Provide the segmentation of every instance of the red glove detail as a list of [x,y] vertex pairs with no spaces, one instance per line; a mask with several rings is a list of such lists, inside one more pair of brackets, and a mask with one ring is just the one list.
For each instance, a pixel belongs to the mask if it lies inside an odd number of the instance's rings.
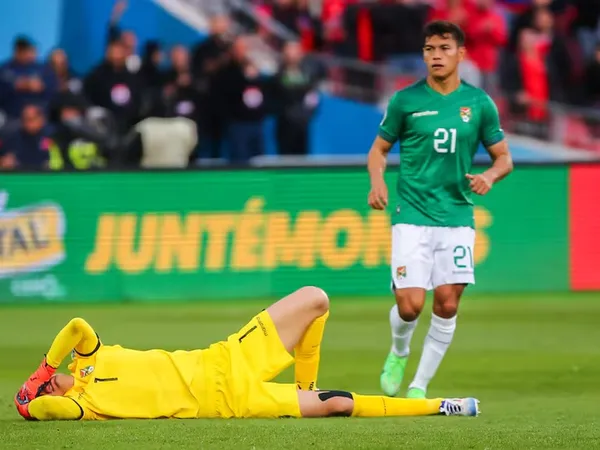
[[44,384],[47,383],[57,370],[47,364],[46,358],[45,357],[38,368],[23,385],[15,397],[15,404],[20,415],[27,419],[31,419],[28,409],[29,403],[38,396],[42,394]]

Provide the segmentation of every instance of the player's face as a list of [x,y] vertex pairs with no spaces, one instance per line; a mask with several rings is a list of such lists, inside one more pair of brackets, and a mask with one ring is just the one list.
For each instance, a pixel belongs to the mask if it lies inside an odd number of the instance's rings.
[[465,53],[465,47],[459,47],[450,34],[443,36],[434,36],[427,38],[423,49],[424,59],[428,69],[429,74],[436,79],[445,79],[452,74],[456,72],[459,63],[463,60]]
[[74,386],[74,380],[72,376],[63,374],[54,374],[50,379],[45,385],[42,395],[61,396],[65,395],[66,392]]

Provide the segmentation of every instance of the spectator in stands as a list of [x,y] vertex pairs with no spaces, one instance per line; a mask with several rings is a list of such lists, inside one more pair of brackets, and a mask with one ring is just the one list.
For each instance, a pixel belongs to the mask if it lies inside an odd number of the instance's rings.
[[139,119],[142,104],[143,86],[137,74],[130,73],[125,66],[125,50],[121,41],[113,41],[108,45],[105,60],[93,69],[91,73],[84,79],[84,92],[91,103],[106,109],[112,113],[116,122],[119,134],[126,134]]
[[68,91],[76,93],[81,92],[82,88],[82,81],[70,66],[68,58],[64,50],[60,48],[57,48],[50,53],[48,60],[48,64],[56,77],[57,85],[57,90],[60,92],[64,92]]
[[403,72],[420,76],[426,74],[426,67],[423,61],[422,51],[423,43],[422,33],[423,27],[429,14],[429,8],[426,4],[412,0],[397,0],[392,4],[375,4],[371,9],[372,26],[374,34],[375,60],[386,58],[395,67]]
[[599,106],[600,104],[600,42],[596,46],[593,58],[588,64],[586,68],[585,87],[586,97],[588,105]]
[[571,2],[576,8],[576,16],[572,24],[572,29],[576,35],[583,52],[584,56],[588,60],[594,58],[596,42],[600,41],[600,2],[591,0],[572,0]]
[[112,133],[104,133],[89,123],[84,114],[88,106],[84,99],[74,93],[66,92],[56,104],[56,110],[55,125],[51,137],[49,169],[54,170],[63,170],[67,169],[86,170],[106,167],[109,155],[115,158],[119,144],[119,136]]
[[548,69],[546,63],[546,56],[549,50],[548,43],[541,40],[539,34],[531,29],[524,29],[521,32],[518,56],[520,67],[520,74],[522,82],[522,89],[518,96],[518,102],[527,108],[527,118],[533,122],[542,122],[546,120],[548,115],[547,104],[550,98],[550,90]]
[[269,80],[262,76],[259,70],[249,58],[247,36],[241,36],[236,39],[231,51],[231,62],[220,71],[215,78],[214,90],[216,97],[216,105],[221,116],[227,127],[227,139],[230,161],[237,164],[248,162],[250,158],[264,154],[263,129],[264,120],[268,112],[268,104],[271,95],[272,86]]
[[125,51],[125,64],[128,70],[132,73],[137,73],[141,66],[141,59],[137,53],[137,37],[133,31],[129,30],[122,30],[119,25],[121,18],[128,6],[128,0],[116,0],[111,15],[108,31],[108,43],[119,40],[122,43]]
[[548,10],[554,14],[564,11],[565,5],[563,0],[531,0],[531,5],[515,18],[512,24],[508,47],[511,52],[516,52],[519,42],[522,30],[528,28],[534,27],[534,21],[537,10]]
[[476,0],[474,8],[470,11],[468,21],[464,24],[464,29],[467,37],[467,41],[466,45],[471,59],[476,64],[480,71],[482,76],[482,88],[492,95],[496,95],[497,91],[497,72],[500,48],[506,44],[508,36],[506,24],[504,18],[495,8],[495,0]]
[[534,28],[526,28],[521,31],[518,51],[515,58],[512,72],[507,72],[504,86],[507,91],[511,93],[517,110],[525,111],[526,117],[530,123],[530,129],[521,131],[541,137],[547,136],[548,104],[549,100],[564,102],[567,97],[568,90],[570,61],[563,39],[554,32],[553,14],[546,7],[536,10],[534,18]]
[[550,87],[550,98],[554,101],[561,102],[565,102],[569,100],[569,95],[572,91],[569,86],[571,78],[571,69],[572,65],[565,39],[555,29],[555,16],[549,9],[540,9],[535,12],[533,24],[535,32],[535,46],[540,53],[545,56],[544,61],[547,68]]
[[159,91],[165,83],[165,77],[160,67],[163,58],[163,54],[160,45],[157,41],[151,40],[146,43],[141,66],[139,73],[140,79],[149,90],[154,91]]
[[227,16],[219,15],[212,18],[210,24],[210,35],[193,49],[191,67],[194,80],[194,85],[200,93],[201,101],[206,107],[206,113],[201,120],[199,129],[201,153],[209,158],[217,158],[221,157],[225,128],[222,116],[218,113],[219,107],[214,87],[218,72],[230,62],[230,50],[234,35],[231,28],[231,22]]
[[334,50],[338,49],[346,38],[347,33],[344,27],[344,23],[343,19],[345,9],[349,3],[354,3],[354,1],[346,0],[323,0],[321,19],[323,39],[327,48]]
[[442,0],[431,10],[427,20],[429,21],[442,20],[449,21],[458,25],[464,29],[467,24],[469,17],[469,3],[465,0]]
[[0,152],[0,166],[5,169],[13,169],[17,168],[22,169],[31,170],[47,168],[48,165],[51,129],[47,124],[43,109],[40,105],[32,104],[26,104],[22,110],[20,123],[14,129],[7,131]]
[[226,16],[219,15],[211,18],[209,36],[201,42],[193,49],[192,56],[192,69],[195,77],[203,77],[214,73],[229,62],[230,57],[229,50],[233,41],[234,36],[232,32],[230,19]]
[[276,91],[274,97],[276,104],[276,137],[279,154],[284,155],[307,155],[309,147],[309,125],[320,100],[317,83],[324,77],[324,69],[305,57],[301,45],[297,42],[289,42],[283,48],[283,64],[276,78],[275,85]]
[[36,47],[28,38],[18,37],[14,43],[12,59],[0,67],[0,106],[12,119],[20,116],[23,106],[32,103],[45,107],[52,97],[56,90],[56,81],[53,73],[46,65],[38,63]]
[[170,55],[171,65],[171,69],[166,73],[165,77],[166,85],[163,92],[163,104],[164,110],[161,116],[166,117],[184,117],[192,119],[197,125],[201,119],[201,109],[202,101],[199,93],[192,82],[192,78],[189,52],[183,45],[173,47]]

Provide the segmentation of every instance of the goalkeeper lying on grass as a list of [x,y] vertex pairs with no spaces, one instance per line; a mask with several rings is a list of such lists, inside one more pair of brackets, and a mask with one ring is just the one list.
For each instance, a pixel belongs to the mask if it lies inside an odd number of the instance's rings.
[[[329,307],[328,297],[322,290],[314,287],[304,287],[277,302],[256,316],[238,332],[223,341],[201,350],[168,352],[163,350],[136,351],[116,346],[104,345],[89,324],[82,319],[73,319],[59,332],[41,365],[16,395],[15,402],[19,413],[27,419],[48,420],[86,420],[120,418],[262,418],[347,416],[370,417],[434,415],[438,414],[472,416],[478,415],[478,401],[472,398],[460,399],[399,399],[380,396],[368,396],[342,391],[316,390],[321,341]],[[295,362],[296,385],[270,382],[276,375]],[[70,375],[56,373],[56,369],[72,350],[73,360],[69,366]]]

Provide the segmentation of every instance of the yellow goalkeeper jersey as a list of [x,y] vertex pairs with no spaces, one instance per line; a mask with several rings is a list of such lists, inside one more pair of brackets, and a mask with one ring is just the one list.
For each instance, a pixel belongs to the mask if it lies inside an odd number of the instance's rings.
[[98,343],[98,348],[90,355],[80,355],[74,352],[74,360],[68,367],[75,380],[74,386],[63,397],[53,396],[42,396],[32,401],[30,408],[33,417],[42,420],[72,419],[100,420],[114,418],[193,418],[197,416],[202,400],[203,391],[198,389],[203,383],[194,382],[195,378],[203,377],[203,350],[169,352],[162,350],[139,351],[124,348],[118,345],[110,346]]
[[76,355],[74,360],[68,367],[75,379],[75,386],[65,395],[76,401],[83,408],[84,419],[121,418],[191,418],[196,417],[201,399],[195,397],[190,386],[195,377],[202,376],[202,350],[169,352],[162,350],[139,351],[127,349],[117,345],[111,346],[101,344],[97,351],[91,356]]

